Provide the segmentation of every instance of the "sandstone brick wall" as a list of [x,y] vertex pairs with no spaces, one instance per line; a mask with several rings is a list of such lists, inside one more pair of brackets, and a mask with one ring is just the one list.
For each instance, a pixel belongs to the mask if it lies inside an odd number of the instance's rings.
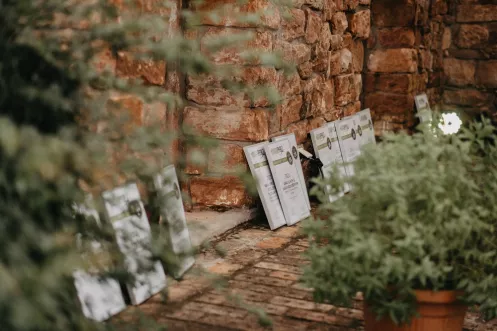
[[441,89],[442,61],[441,43],[442,45],[444,15],[447,8],[437,0],[426,1],[414,0],[372,0],[372,34],[368,41],[367,50],[367,71],[365,81],[364,102],[366,107],[371,108],[376,134],[380,135],[385,131],[395,131],[405,129],[410,129],[416,124],[414,96],[427,91],[432,105],[438,104]]
[[497,1],[481,0],[450,0],[445,18],[444,47],[444,55],[443,66],[445,77],[443,96],[443,108],[448,109],[459,109],[468,116],[473,116],[480,113],[485,113],[495,116],[497,83]]
[[[214,79],[187,77],[186,92],[188,104],[183,113],[183,123],[206,135],[219,139],[220,149],[229,157],[223,162],[217,162],[215,153],[208,153],[205,166],[187,164],[186,171],[190,177],[185,186],[192,199],[193,207],[217,206],[236,207],[246,205],[250,200],[241,181],[232,173],[238,169],[247,169],[242,146],[266,140],[276,135],[292,132],[296,134],[298,143],[306,143],[308,131],[320,126],[326,121],[331,121],[343,116],[353,114],[361,109],[360,95],[362,90],[365,40],[370,36],[370,0],[296,0],[289,12],[290,19],[266,0],[250,0],[242,7],[237,7],[232,11],[248,13],[259,10],[273,10],[263,17],[263,27],[257,27],[230,19],[233,13],[227,12],[220,22],[205,22],[205,28],[195,33],[194,37],[202,41],[212,36],[251,30],[255,36],[248,47],[265,51],[281,51],[286,60],[296,63],[298,71],[287,78],[278,68],[243,63],[236,51],[227,50],[214,55],[215,62],[222,64],[232,63],[245,65],[240,78],[249,83],[270,83],[276,85],[283,98],[282,104],[273,109],[262,99],[252,103],[243,95],[232,96]],[[216,0],[206,2],[211,5],[222,3],[235,3],[235,1]],[[194,153],[196,146],[186,146],[186,153]]]

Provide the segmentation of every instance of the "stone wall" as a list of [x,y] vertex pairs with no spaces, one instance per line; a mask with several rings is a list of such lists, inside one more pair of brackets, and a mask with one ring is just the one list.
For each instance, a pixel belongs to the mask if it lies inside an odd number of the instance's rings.
[[497,1],[487,0],[451,0],[448,4],[448,11],[445,18],[444,55],[443,65],[445,76],[445,81],[443,95],[443,109],[459,109],[467,116],[473,116],[480,113],[486,113],[495,117],[497,82]]
[[[205,135],[219,140],[221,150],[228,158],[223,162],[216,161],[216,153],[207,153],[205,165],[188,163],[185,170],[190,177],[184,186],[192,198],[192,207],[220,206],[227,207],[239,207],[251,202],[242,182],[233,174],[237,170],[247,168],[242,146],[266,140],[276,135],[294,132],[299,143],[308,142],[307,133],[325,123],[356,112],[361,109],[360,95],[362,90],[365,40],[370,36],[370,0],[296,0],[289,12],[289,17],[265,0],[250,0],[243,7],[237,6],[224,14],[219,22],[204,22],[204,28],[192,34],[192,38],[198,38],[202,42],[209,37],[242,31],[252,31],[255,37],[246,47],[266,51],[280,51],[286,60],[295,63],[298,69],[296,73],[287,77],[279,68],[243,63],[236,50],[226,50],[214,55],[215,62],[222,64],[231,63],[244,65],[241,77],[247,83],[268,83],[276,85],[283,99],[282,103],[273,110],[264,98],[251,103],[245,95],[231,95],[212,77],[206,78],[186,77],[186,96],[188,103],[183,112],[183,123]],[[261,9],[267,13],[262,19],[264,25],[258,27],[231,19],[235,12],[253,12]],[[208,8],[217,4],[235,3],[235,1],[218,0],[207,2]],[[194,146],[184,146],[188,155],[199,150]]]
[[432,105],[437,104],[441,93],[442,57],[441,47],[443,34],[443,24],[446,8],[436,0],[429,1],[411,0],[372,0],[372,33],[367,46],[367,72],[365,82],[364,100],[365,106],[371,108],[376,134],[380,137],[383,132],[410,129],[416,124],[414,96],[420,93],[427,92]]

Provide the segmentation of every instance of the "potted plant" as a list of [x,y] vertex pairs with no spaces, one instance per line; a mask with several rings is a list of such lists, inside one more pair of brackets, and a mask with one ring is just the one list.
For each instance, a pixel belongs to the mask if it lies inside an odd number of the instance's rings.
[[304,225],[304,232],[312,239],[307,254],[311,262],[304,272],[303,281],[315,290],[315,299],[339,305],[348,305],[357,292],[362,292],[364,300],[365,331],[412,330],[455,331],[462,330],[465,313],[469,305],[477,305],[487,318],[496,317],[497,299],[497,250],[495,219],[497,212],[497,154],[493,140],[495,129],[487,120],[456,135],[446,136],[428,129],[413,135],[400,134],[386,136],[382,143],[366,148],[355,164],[355,175],[347,180],[353,188],[351,193],[331,204],[326,196],[324,187],[331,184],[338,192],[344,181],[333,177],[330,182],[319,181],[315,193],[321,201],[317,217]]

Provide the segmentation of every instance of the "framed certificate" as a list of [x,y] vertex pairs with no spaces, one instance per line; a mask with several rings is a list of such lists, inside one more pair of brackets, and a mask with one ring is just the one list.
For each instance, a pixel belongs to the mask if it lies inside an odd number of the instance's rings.
[[276,229],[286,224],[285,216],[284,216],[281,203],[276,189],[271,171],[268,162],[264,148],[267,142],[266,142],[244,147],[244,152],[248,162],[252,175],[256,182],[258,192],[271,230]]
[[432,113],[428,98],[428,96],[424,93],[419,95],[415,96],[415,101],[417,112],[419,118],[421,123],[428,122],[432,120]]
[[[328,125],[312,130],[310,134],[315,154],[321,161],[323,164],[322,171],[324,179],[330,178],[335,165],[337,165],[340,170],[340,175],[345,175],[345,171],[341,153],[336,133],[334,130],[334,124],[326,124]],[[343,195],[343,191],[337,195],[331,195],[329,196],[331,203]],[[327,190],[331,190],[330,186]]]
[[359,127],[358,118],[354,115],[335,122],[336,131],[338,136],[339,144],[343,159],[346,164],[346,172],[348,176],[352,176],[354,173],[354,168],[353,163],[360,154],[360,148],[359,137],[358,133]]
[[[111,223],[115,231],[117,243],[125,258],[125,265],[129,273],[135,277],[135,281],[126,285],[132,304],[137,305],[143,302],[150,297],[163,289],[166,285],[166,277],[161,263],[157,261],[153,263],[150,261],[151,255],[149,247],[151,238],[150,227],[136,184],[132,183],[103,193],[103,199],[106,217]],[[142,265],[150,263],[152,265]]]
[[287,225],[292,225],[311,215],[303,193],[299,175],[294,164],[295,160],[292,154],[292,146],[287,138],[282,140],[270,143],[264,146],[266,155],[280,200]]
[[370,144],[376,144],[374,129],[372,121],[370,109],[368,108],[355,114],[359,123],[358,129],[359,139],[359,143],[361,147]]
[[160,207],[160,211],[162,222],[167,228],[171,247],[174,253],[177,254],[179,268],[171,273],[174,278],[181,278],[187,270],[194,266],[195,260],[192,254],[192,246],[189,231],[187,226],[183,202],[174,164],[166,167],[158,174],[154,178],[154,186],[157,193],[157,201]]
[[301,183],[302,183],[303,192],[309,209],[311,209],[308,193],[307,188],[305,177],[304,177],[299,153],[296,140],[295,135],[294,133],[289,133],[291,134],[288,134],[272,138],[273,143],[274,142],[279,141],[287,138],[291,145],[292,152],[295,162],[294,164],[297,169]]
[[[103,278],[96,272],[94,273],[81,270],[77,270],[73,272],[74,283],[84,316],[90,319],[101,322],[124,310],[127,307],[118,281],[111,278]],[[99,215],[93,204],[91,197],[88,197],[86,202],[81,205],[74,205],[74,213],[81,215],[87,219],[91,219],[100,225],[100,220]],[[91,248],[97,253],[102,250],[99,242],[92,242]]]

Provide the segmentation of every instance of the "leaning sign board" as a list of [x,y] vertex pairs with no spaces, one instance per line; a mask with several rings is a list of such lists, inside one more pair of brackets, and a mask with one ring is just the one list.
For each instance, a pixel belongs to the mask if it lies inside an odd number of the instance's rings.
[[371,113],[369,107],[355,114],[359,123],[357,130],[359,134],[359,143],[361,148],[364,146],[371,144],[375,144],[376,142],[373,124],[372,122]]
[[306,183],[302,168],[300,157],[297,146],[297,143],[294,132],[289,134],[280,136],[272,138],[273,143],[274,142],[286,139],[290,142],[292,151],[292,155],[294,158],[294,165],[296,168],[299,175],[299,178],[302,184],[302,187],[305,198],[306,203],[309,209],[311,209],[309,198],[307,190],[307,186],[304,184]]
[[340,147],[343,159],[346,164],[346,172],[348,176],[352,176],[354,173],[354,168],[353,163],[360,154],[360,149],[359,138],[357,133],[358,127],[357,116],[350,116],[340,120],[336,121],[335,125],[338,137]]
[[415,102],[419,119],[421,123],[427,122],[431,121],[432,117],[432,112],[429,103],[428,96],[424,93],[419,95],[415,96]]
[[[73,272],[74,283],[84,316],[90,319],[101,322],[124,310],[126,306],[124,298],[122,294],[120,286],[117,280],[110,278],[104,278],[100,276],[92,270],[88,272],[81,270],[77,270]],[[99,213],[94,208],[92,199],[88,199],[85,204],[74,206],[75,214],[80,215],[89,220],[91,219],[100,225]],[[102,251],[100,243],[92,241],[91,245],[92,253],[98,253]]]
[[169,236],[169,241],[173,251],[178,256],[178,268],[172,273],[175,278],[180,278],[189,269],[193,266],[195,260],[192,254],[192,246],[189,231],[187,226],[184,208],[176,172],[174,165],[170,165],[162,170],[159,174],[154,177],[154,185],[157,195],[162,221],[167,228]]
[[292,225],[309,216],[310,212],[306,202],[302,189],[302,185],[296,168],[294,165],[294,158],[291,151],[292,147],[287,138],[276,142],[269,143],[264,147],[271,171],[286,220],[287,225]]
[[[315,155],[319,158],[323,164],[322,169],[322,174],[325,179],[331,178],[333,167],[336,165],[343,170],[343,162],[338,141],[335,134],[333,138],[331,136],[331,131],[327,125],[313,130],[310,133]],[[334,201],[344,194],[340,193],[338,196],[330,195],[329,197],[330,201]],[[342,173],[344,175],[344,169]]]
[[[333,160],[334,164],[338,164],[339,165],[338,169],[342,178],[346,177],[347,175],[346,169],[340,146],[336,127],[337,121],[332,122],[328,122],[327,125],[329,132],[332,145],[332,151],[334,152],[333,156]],[[349,192],[350,190],[348,183],[344,183],[344,192]]]
[[244,152],[248,162],[252,175],[255,179],[257,188],[271,230],[276,229],[286,224],[285,218],[271,172],[264,148],[267,142],[266,142],[244,147]]
[[134,282],[126,284],[132,304],[137,305],[141,303],[164,288],[166,285],[166,277],[162,266],[160,262],[150,263],[151,253],[149,247],[151,238],[150,227],[136,184],[132,183],[103,193],[103,198],[106,216],[111,223],[115,231],[117,243],[125,258],[125,264],[128,272],[134,276]]

